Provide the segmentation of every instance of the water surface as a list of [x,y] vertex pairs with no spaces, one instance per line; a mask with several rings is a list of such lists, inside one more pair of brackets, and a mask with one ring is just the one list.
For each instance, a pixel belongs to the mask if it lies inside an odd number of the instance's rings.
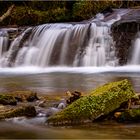
[[[0,92],[14,91],[19,90],[30,90],[35,91],[39,93],[43,93],[47,95],[56,94],[60,95],[64,95],[67,90],[73,91],[74,90],[78,90],[86,93],[87,92],[99,86],[108,82],[121,80],[122,79],[127,79],[131,81],[136,92],[140,92],[140,73],[132,71],[125,72],[119,71],[105,71],[100,73],[91,71],[91,70],[83,72],[71,70],[67,71],[59,70],[58,71],[54,70],[47,72],[28,72],[26,70],[22,72],[14,71],[8,72],[0,71]],[[86,139],[90,138],[103,139],[127,139],[134,138],[132,139],[140,138],[140,124],[125,124],[110,122],[100,122],[96,123],[77,126],[55,127],[48,126],[45,122],[46,118],[39,117],[41,118],[22,119],[16,118],[10,120],[0,122],[0,139],[11,139],[9,138],[16,139],[56,139]]]

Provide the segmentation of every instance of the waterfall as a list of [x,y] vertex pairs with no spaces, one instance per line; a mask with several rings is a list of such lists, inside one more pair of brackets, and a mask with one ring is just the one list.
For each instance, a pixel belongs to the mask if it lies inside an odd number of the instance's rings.
[[6,30],[2,30],[1,32],[0,30],[0,59],[5,52],[6,52],[8,45],[9,38],[8,34]]
[[120,16],[115,13],[112,18],[105,19],[103,14],[99,14],[93,19],[79,23],[65,23],[45,24],[33,27],[28,28],[15,38],[8,48],[6,43],[8,39],[7,34],[5,35],[0,29],[0,67],[8,67],[31,66],[46,67],[51,66],[68,66],[72,67],[72,66],[76,67],[82,66],[80,67],[89,66],[114,66],[118,65],[118,60],[115,54],[115,43],[112,38],[111,33],[111,29],[110,31],[111,26],[115,21],[120,20]]
[[[115,66],[117,64],[117,60],[115,56],[115,52],[114,43],[112,37],[110,35],[110,27],[106,25],[102,26],[98,26],[94,23],[92,23],[91,26],[91,32],[89,41],[84,53],[85,53],[83,57],[82,58],[82,66],[100,66],[111,65]],[[74,66],[75,65],[76,67],[78,60],[75,60]]]
[[130,64],[136,65],[140,64],[140,33],[138,32],[135,39],[133,45],[132,43],[133,52],[132,50],[132,55],[131,59]]

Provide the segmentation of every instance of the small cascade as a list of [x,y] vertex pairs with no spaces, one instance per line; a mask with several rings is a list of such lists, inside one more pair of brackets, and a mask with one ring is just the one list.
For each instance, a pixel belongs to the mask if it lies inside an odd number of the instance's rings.
[[2,30],[1,32],[0,30],[0,58],[1,58],[3,54],[7,51],[8,47],[7,49],[8,46],[9,38],[8,34],[6,30]]
[[[93,19],[79,23],[69,23],[65,24],[61,23],[55,24],[45,24],[37,26],[32,28],[28,28],[15,38],[12,43],[8,47],[8,37],[6,33],[4,36],[4,32],[0,32],[0,67],[9,67],[32,66],[44,67],[55,66],[68,66],[72,67],[72,66],[76,67],[83,66],[98,66],[96,67],[105,66],[114,66],[118,65],[118,60],[115,54],[115,44],[112,38],[110,28],[113,23],[121,18],[121,13],[114,13],[106,18],[105,18],[103,14],[99,14]],[[123,14],[127,11],[123,12]]]
[[131,59],[130,64],[136,65],[140,64],[140,33],[137,33],[136,37],[132,46],[133,50],[132,52],[132,56]]
[[16,60],[15,61],[16,56],[18,53],[20,49],[22,49],[23,44],[24,46],[24,41],[27,39],[31,32],[32,28],[29,28],[27,29],[21,34],[16,38],[14,40],[11,44],[9,49],[6,53],[0,60],[0,65],[3,67],[7,67],[11,66],[10,67],[14,65],[14,63]]

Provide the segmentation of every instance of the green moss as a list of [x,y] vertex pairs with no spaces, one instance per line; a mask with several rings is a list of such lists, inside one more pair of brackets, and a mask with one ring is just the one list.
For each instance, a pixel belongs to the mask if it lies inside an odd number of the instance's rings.
[[60,112],[55,115],[48,118],[48,123],[59,123],[67,122],[65,123],[74,122],[80,122],[86,120],[90,120],[88,119],[94,120],[100,116],[102,115],[106,115],[118,108],[119,108],[121,104],[134,96],[135,94],[133,90],[131,85],[128,80],[124,80],[117,82],[113,82],[100,87],[93,91],[92,91],[90,95],[82,97],[74,102],[66,108]]
[[0,119],[2,119],[16,117],[24,116],[29,117],[35,117],[36,116],[36,112],[35,107],[31,106],[24,106],[23,107],[19,107],[12,109],[13,108],[9,109],[4,108],[3,110],[0,110]]
[[0,104],[7,105],[16,105],[17,104],[16,99],[12,96],[8,95],[4,95],[0,94]]
[[120,116],[116,119],[120,122],[140,122],[140,108],[135,108],[137,109],[132,109],[126,110],[123,112],[121,112]]

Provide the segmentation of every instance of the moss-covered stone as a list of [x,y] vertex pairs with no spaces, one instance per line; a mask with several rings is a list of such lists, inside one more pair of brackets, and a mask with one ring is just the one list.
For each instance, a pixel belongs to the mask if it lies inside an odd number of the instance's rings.
[[140,122],[140,108],[137,108],[133,109],[125,110],[124,112],[120,112],[119,116],[117,116],[116,120],[120,122]]
[[31,106],[21,106],[23,107],[10,108],[4,107],[1,109],[0,110],[0,119],[2,119],[16,117],[24,116],[29,117],[35,117],[36,116],[36,112],[35,107]]
[[87,120],[94,120],[103,115],[106,115],[118,108],[119,108],[121,104],[134,96],[135,94],[132,88],[132,86],[129,82],[128,80],[121,80],[123,81],[109,83],[102,86],[91,92],[91,94],[87,96],[85,96],[77,100],[60,112],[59,112],[53,116],[49,117],[47,121],[49,122],[47,123],[64,123],[79,122]]
[[17,103],[16,99],[12,96],[8,95],[0,95],[0,104],[7,105],[16,105]]

